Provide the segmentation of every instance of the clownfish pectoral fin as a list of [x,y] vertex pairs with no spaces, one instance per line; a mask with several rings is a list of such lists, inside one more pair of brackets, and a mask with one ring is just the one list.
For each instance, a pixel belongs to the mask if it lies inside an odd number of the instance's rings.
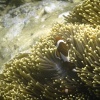
[[55,57],[61,60],[61,58],[59,53],[56,49],[55,53]]

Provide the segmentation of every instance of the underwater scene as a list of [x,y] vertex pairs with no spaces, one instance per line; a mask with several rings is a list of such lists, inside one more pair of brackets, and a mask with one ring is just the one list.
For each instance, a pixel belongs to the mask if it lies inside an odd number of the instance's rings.
[[0,100],[100,100],[100,0],[0,0]]

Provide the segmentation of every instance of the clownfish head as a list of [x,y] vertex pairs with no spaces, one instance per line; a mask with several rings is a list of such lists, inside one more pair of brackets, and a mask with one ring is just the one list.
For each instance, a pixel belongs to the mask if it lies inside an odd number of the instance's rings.
[[69,46],[70,46],[71,42],[71,40],[72,39],[68,38],[66,40],[61,37],[63,36],[56,36],[55,39],[55,46],[57,46],[57,44],[61,43],[61,42]]
[[55,37],[56,42],[57,41],[62,39],[62,37],[60,36],[56,36],[58,37]]
[[55,36],[55,45],[57,45],[57,43],[59,40],[63,40],[61,36],[57,36],[56,38]]

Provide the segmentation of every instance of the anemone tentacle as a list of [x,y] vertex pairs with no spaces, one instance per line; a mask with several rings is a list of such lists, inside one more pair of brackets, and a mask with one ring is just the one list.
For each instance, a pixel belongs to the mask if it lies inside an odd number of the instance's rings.
[[[89,25],[83,25],[85,24],[80,25],[74,24],[76,25],[70,24],[66,24],[68,25],[62,24],[55,24],[50,33],[47,37],[42,37],[38,43],[34,46],[30,52],[31,53],[21,53],[4,65],[5,68],[3,72],[0,76],[0,94],[4,99],[5,100],[72,100],[72,99],[76,100],[80,99],[81,100],[92,100],[96,100],[98,96],[99,99],[100,88],[99,90],[100,80],[99,76],[100,72],[100,25],[95,28],[94,28]],[[66,68],[70,66],[63,67],[63,63],[58,59],[55,56],[56,47],[55,46],[55,36],[60,36],[66,41],[68,38],[70,41],[70,61],[74,63],[75,67],[76,67],[77,73],[72,72],[68,72]],[[72,92],[67,94],[61,91],[67,89]]]

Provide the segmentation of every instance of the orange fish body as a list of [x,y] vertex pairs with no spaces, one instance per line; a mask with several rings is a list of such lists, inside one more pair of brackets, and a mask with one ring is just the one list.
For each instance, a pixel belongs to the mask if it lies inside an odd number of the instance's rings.
[[57,50],[56,53],[56,57],[63,60],[65,63],[65,61],[69,61],[69,54],[68,50],[69,52],[69,47],[67,46],[65,41],[60,37],[57,37],[55,38]]
[[56,52],[55,53],[56,58],[57,58],[63,61],[63,67],[64,65],[67,69],[68,70],[76,72],[76,70],[74,64],[70,62],[69,51],[69,44],[67,44],[60,36],[55,38],[56,44],[55,44],[57,48]]

